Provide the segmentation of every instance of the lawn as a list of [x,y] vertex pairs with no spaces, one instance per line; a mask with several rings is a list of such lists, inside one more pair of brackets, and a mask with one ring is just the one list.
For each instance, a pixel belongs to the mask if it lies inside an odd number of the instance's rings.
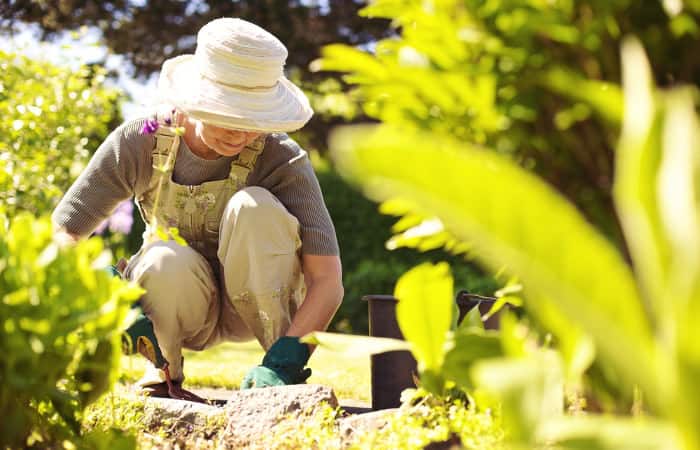
[[[186,386],[237,389],[241,381],[248,369],[260,363],[265,353],[256,341],[243,343],[224,343],[201,352],[189,351],[184,352],[185,361],[184,366]],[[319,347],[311,357],[308,366],[314,371],[306,383],[327,385],[332,388],[339,399],[355,401],[359,403],[370,403],[370,361],[367,357],[346,358]],[[122,379],[126,382],[132,382],[138,379],[145,369],[147,362],[142,356],[122,357]]]

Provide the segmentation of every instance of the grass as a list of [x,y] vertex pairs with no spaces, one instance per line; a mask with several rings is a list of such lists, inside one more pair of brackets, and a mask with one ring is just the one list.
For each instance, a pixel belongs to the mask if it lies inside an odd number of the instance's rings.
[[[351,435],[340,426],[343,411],[326,406],[303,418],[292,417],[279,423],[264,439],[263,448],[274,450],[288,450],[302,448],[346,448],[350,450],[386,450],[398,448],[422,449],[431,442],[438,442],[445,446],[453,445],[472,450],[491,450],[502,448],[503,432],[499,421],[488,411],[478,411],[459,403],[452,403],[429,397],[406,403],[382,429],[370,431],[359,430]],[[104,445],[94,447],[99,449],[136,447],[146,449],[162,448],[207,449],[218,449],[226,428],[221,424],[212,424],[194,429],[167,423],[154,424],[145,419],[145,402],[122,383],[118,383],[113,390],[87,409],[83,422],[83,431]],[[237,389],[247,370],[261,362],[264,352],[256,342],[222,344],[202,352],[184,351],[186,386],[199,387]],[[370,365],[368,357],[347,358],[319,347],[308,362],[314,373],[307,382],[332,387],[342,404],[350,404],[348,400],[368,404],[370,400]],[[140,355],[122,359],[122,382],[129,383],[139,379],[146,367],[147,361]]]
[[[185,362],[184,369],[186,379],[185,386],[202,387],[236,389],[249,369],[259,364],[265,353],[256,341],[242,343],[224,343],[200,352],[184,351]],[[350,399],[363,403],[370,403],[370,366],[369,357],[347,358],[318,347],[311,358],[308,365],[313,372],[307,383],[325,385],[331,387],[339,399]],[[147,363],[143,356],[122,357],[122,380],[126,382],[136,381],[142,375]]]
[[[469,450],[504,450],[504,432],[499,419],[488,410],[481,411],[458,400],[448,401],[430,396],[409,401],[398,411],[388,411],[386,425],[378,429],[364,429],[361,425],[353,432],[341,423],[345,415],[341,410],[322,404],[313,412],[298,416],[294,414],[284,418],[252,447],[273,450],[320,449],[374,450],[423,449],[431,443],[436,443],[437,448],[463,448]],[[148,406],[144,399],[132,394],[122,385],[117,385],[114,390],[86,409],[83,422],[83,431],[90,448],[101,450],[138,447],[143,449],[168,448],[210,450],[226,447],[225,415],[217,416],[195,426],[186,421],[159,420],[147,415]]]

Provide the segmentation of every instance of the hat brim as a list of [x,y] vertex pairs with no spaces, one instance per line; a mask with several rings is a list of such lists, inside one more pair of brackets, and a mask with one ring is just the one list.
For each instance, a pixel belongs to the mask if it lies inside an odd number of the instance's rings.
[[265,88],[252,88],[236,87],[219,83],[201,76],[195,64],[194,55],[183,55],[164,61],[158,83],[158,95],[160,100],[179,108],[189,116],[220,127],[266,132],[290,132],[302,128],[313,115],[313,111],[305,94],[285,77],[280,77],[274,87]]

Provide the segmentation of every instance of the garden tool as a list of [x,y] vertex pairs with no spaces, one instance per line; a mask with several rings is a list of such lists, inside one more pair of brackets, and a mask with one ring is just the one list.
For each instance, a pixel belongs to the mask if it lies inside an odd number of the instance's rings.
[[[204,403],[207,403],[206,400],[184,389],[172,381],[172,378],[169,371],[169,363],[165,358],[158,344],[152,323],[141,310],[136,319],[125,331],[122,335],[122,344],[123,352],[130,355],[138,352],[151,362],[157,368],[163,370],[168,390],[168,395],[172,398]],[[140,309],[138,302],[133,307]]]

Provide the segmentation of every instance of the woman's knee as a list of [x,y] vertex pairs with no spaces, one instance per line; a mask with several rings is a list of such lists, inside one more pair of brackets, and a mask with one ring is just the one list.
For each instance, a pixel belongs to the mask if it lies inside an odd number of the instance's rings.
[[233,195],[228,204],[222,218],[219,251],[219,257],[223,261],[222,255],[230,250],[241,252],[243,248],[254,247],[266,253],[288,254],[296,252],[300,244],[299,235],[299,222],[272,193],[263,188],[255,186],[246,188]]
[[204,257],[190,247],[180,245],[172,241],[161,241],[151,245],[143,251],[131,272],[131,279],[138,282],[146,291],[142,303],[146,310],[162,306],[176,310],[178,301],[197,301],[198,297],[205,301],[213,294],[212,290],[214,286],[213,276]]
[[252,186],[243,189],[235,193],[229,201],[225,211],[224,218],[229,221],[233,220],[241,225],[282,214],[289,214],[283,205],[271,192],[264,188],[256,186]]
[[131,278],[137,281],[140,278],[148,277],[150,279],[157,280],[161,278],[171,278],[174,276],[187,276],[205,262],[203,257],[190,247],[180,245],[173,241],[160,241],[152,244],[143,250],[133,268]]

